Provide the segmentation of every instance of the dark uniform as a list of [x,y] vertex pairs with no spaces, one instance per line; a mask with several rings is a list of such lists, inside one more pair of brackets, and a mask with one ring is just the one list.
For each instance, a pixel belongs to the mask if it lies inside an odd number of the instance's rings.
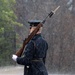
[[36,34],[27,45],[25,49],[24,56],[22,57],[18,57],[17,59],[17,63],[23,65],[25,65],[24,70],[24,75],[48,75],[45,65],[45,60],[48,47],[48,45],[46,41],[45,41],[41,35],[42,34]]

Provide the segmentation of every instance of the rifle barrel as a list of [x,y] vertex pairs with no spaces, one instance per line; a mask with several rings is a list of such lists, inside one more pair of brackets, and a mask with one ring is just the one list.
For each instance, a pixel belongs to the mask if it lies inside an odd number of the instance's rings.
[[53,13],[54,15],[55,13],[60,7],[59,5],[55,10],[50,12],[43,21],[43,23],[42,21],[43,25],[48,17],[52,17]]

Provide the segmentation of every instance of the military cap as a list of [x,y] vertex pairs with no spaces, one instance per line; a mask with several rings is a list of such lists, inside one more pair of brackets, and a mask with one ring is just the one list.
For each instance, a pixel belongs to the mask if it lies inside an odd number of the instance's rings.
[[39,20],[31,20],[27,22],[31,25],[29,26],[36,26],[43,21]]

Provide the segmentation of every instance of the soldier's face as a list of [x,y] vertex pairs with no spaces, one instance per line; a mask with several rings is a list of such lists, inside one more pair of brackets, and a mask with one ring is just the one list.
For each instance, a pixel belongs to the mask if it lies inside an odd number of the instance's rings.
[[37,27],[30,27],[30,33],[32,33],[35,29]]
[[[32,33],[36,28],[37,27],[30,27],[30,33]],[[36,34],[38,34],[42,32],[42,27],[41,27]]]

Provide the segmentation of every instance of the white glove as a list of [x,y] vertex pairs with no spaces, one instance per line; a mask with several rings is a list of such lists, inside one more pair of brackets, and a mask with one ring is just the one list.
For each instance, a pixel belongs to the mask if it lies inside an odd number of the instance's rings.
[[12,57],[13,60],[16,61],[18,56],[17,56],[13,54]]

